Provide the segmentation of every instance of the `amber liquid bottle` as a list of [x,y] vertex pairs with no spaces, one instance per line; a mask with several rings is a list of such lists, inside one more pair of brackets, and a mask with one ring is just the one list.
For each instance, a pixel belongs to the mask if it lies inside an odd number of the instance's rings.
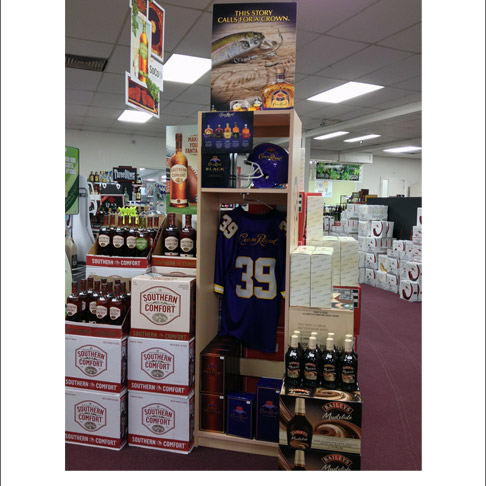
[[312,426],[305,416],[305,399],[299,397],[295,399],[295,416],[287,423],[287,437],[288,445],[296,449],[307,449],[311,447],[313,432]]
[[100,296],[101,295],[100,288],[100,284],[101,284],[100,280],[96,280],[94,283],[94,288],[88,307],[88,321],[91,322],[97,322],[96,312],[97,300]]
[[180,232],[180,256],[185,257],[196,257],[196,242],[197,234],[196,230],[192,226],[192,215],[185,215],[185,225]]
[[182,151],[182,134],[178,133],[176,136],[176,153],[171,158],[169,163],[170,171],[170,206],[179,208],[188,206],[187,191],[188,161]]
[[215,139],[222,139],[224,138],[223,129],[222,129],[220,124],[218,124],[218,126],[215,130]]
[[223,134],[225,139],[231,139],[232,135],[232,131],[229,125],[229,123],[227,123]]
[[179,244],[180,232],[178,228],[175,223],[175,213],[169,213],[168,216],[169,221],[168,226],[164,229],[162,237],[163,239],[162,243],[163,245],[163,254],[167,256],[179,256]]
[[276,79],[274,83],[264,88],[262,93],[263,109],[286,109],[294,107],[294,86],[286,81],[285,76],[285,71],[282,67],[277,69]]
[[358,359],[353,353],[353,341],[349,339],[345,339],[344,355],[341,359],[341,387],[343,391],[351,392],[357,390]]
[[153,227],[153,217],[149,216],[148,218],[147,216],[147,229],[146,229],[149,239],[149,244],[150,248],[153,248],[155,237],[155,233],[156,233]]
[[109,225],[109,217],[105,212],[103,225],[100,229],[99,233],[98,240],[100,255],[106,256],[110,256],[112,254],[111,233]]
[[240,131],[238,125],[237,127],[237,122],[235,122],[235,125],[232,130],[232,137],[236,139],[238,139],[240,136]]
[[113,286],[113,282],[112,281],[108,281],[106,287],[107,291],[106,292],[106,296],[108,299],[112,299],[114,296]]
[[129,302],[128,295],[126,289],[126,282],[122,281],[124,282],[121,282],[121,292],[120,297],[123,303],[123,308],[124,316],[125,316],[129,309]]
[[119,284],[115,285],[114,295],[109,304],[109,324],[114,325],[120,325],[123,323],[124,313],[124,303],[121,297],[121,289]]
[[126,242],[125,229],[123,226],[122,216],[118,214],[118,224],[114,232],[113,239],[113,256],[126,256]]
[[79,293],[79,297],[81,304],[81,321],[84,322],[88,321],[88,313],[87,306],[88,302],[87,281],[86,279],[82,279],[81,282],[81,290]]
[[126,256],[135,257],[136,255],[136,249],[137,231],[135,225],[135,218],[132,217],[131,220],[130,227],[128,231],[128,234],[126,238]]
[[245,126],[242,131],[242,133],[241,135],[243,139],[249,139],[251,134],[250,135],[250,130],[248,128],[246,123]]
[[79,298],[77,282],[72,282],[72,293],[68,296],[67,300],[66,313],[66,320],[77,322],[81,322],[82,318],[81,310],[82,306],[80,298]]
[[107,283],[103,283],[101,287],[101,295],[97,298],[96,315],[96,323],[102,324],[109,323],[109,309],[110,299],[107,295]]
[[147,82],[148,72],[148,39],[146,33],[146,22],[142,21],[143,25],[143,30],[140,36],[139,64],[139,75],[138,73],[139,80],[145,83]]

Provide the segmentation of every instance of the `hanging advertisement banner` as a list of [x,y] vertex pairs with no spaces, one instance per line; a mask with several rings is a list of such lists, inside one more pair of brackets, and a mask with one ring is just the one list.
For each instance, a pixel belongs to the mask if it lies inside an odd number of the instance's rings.
[[218,111],[254,111],[264,109],[292,109],[294,104],[296,34],[296,22],[297,2],[286,3],[252,3],[214,4],[213,11],[211,89],[211,106]]
[[361,180],[361,166],[353,164],[340,164],[336,162],[326,162],[316,162],[316,179],[332,180],[351,181],[355,182]]
[[130,4],[131,8],[130,67],[130,71],[126,73],[126,81],[125,100],[126,104],[139,110],[147,112],[159,119],[159,91],[163,91],[163,49],[165,10],[156,3],[150,0],[132,0]]
[[79,149],[77,148],[65,146],[65,214],[79,214]]
[[197,170],[198,157],[199,153],[198,148],[198,125],[189,125],[185,126],[166,126],[166,163],[167,185],[166,207],[168,212],[190,214],[197,214],[197,181],[198,177]]

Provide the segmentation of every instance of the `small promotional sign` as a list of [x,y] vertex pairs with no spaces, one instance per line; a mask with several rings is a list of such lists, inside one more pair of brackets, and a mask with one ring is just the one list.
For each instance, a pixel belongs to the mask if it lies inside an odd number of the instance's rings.
[[210,154],[202,154],[202,165],[201,163],[202,178],[201,183],[203,187],[219,187],[224,188],[229,187],[230,154],[216,154],[212,155]]
[[206,112],[202,114],[202,150],[203,154],[210,154],[248,153],[252,150],[253,142],[253,112],[231,112]]
[[351,181],[361,181],[361,166],[353,164],[341,164],[337,162],[316,162],[316,179]]
[[118,182],[130,182],[135,183],[137,180],[137,169],[133,167],[123,166],[113,167],[113,179]]
[[79,191],[79,149],[77,148],[65,146],[65,214],[79,214],[79,199],[78,195]]
[[162,62],[164,61],[164,45],[165,23],[165,10],[156,2],[152,0],[148,0],[148,18],[152,25],[152,43],[151,47],[152,59],[155,58]]

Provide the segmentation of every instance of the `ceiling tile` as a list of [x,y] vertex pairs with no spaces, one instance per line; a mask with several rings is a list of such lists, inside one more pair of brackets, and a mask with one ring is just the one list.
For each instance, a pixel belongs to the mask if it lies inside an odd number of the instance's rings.
[[306,99],[314,95],[330,89],[342,84],[342,81],[316,76],[307,76],[307,77],[295,83],[295,91],[296,97]]
[[371,46],[357,53],[352,55],[345,59],[317,72],[316,74],[330,78],[341,79],[349,81],[354,80],[383,67],[394,63],[411,55],[409,53],[393,49],[375,46]]
[[197,18],[199,17],[201,12],[196,10],[169,5],[165,5],[164,7],[166,11],[166,17],[165,28],[166,30],[164,39],[165,45],[164,49],[171,51],[173,51],[186,34],[189,32]]
[[381,110],[373,108],[372,108],[357,108],[359,109],[354,109],[350,111],[348,111],[339,115],[339,118],[344,121],[350,120],[356,118],[374,113],[375,113]]
[[373,4],[368,8],[332,29],[327,33],[339,37],[364,42],[375,43],[395,34],[421,21],[421,0],[383,0]]
[[71,89],[92,91],[96,90],[98,84],[101,79],[102,73],[98,72],[82,70],[81,69],[65,68],[65,85],[67,89]]
[[82,117],[86,116],[88,111],[89,107],[85,105],[67,104],[65,107],[65,112],[66,116],[78,116]]
[[166,106],[163,111],[165,115],[174,115],[185,116],[192,115],[196,111],[205,109],[205,105],[188,103],[184,103],[173,101]]
[[382,85],[387,86],[393,85],[402,81],[421,75],[421,71],[422,55],[412,55],[377,70],[362,77],[356,78],[357,81],[362,82]]
[[115,43],[121,29],[126,16],[129,16],[129,4],[127,0],[110,1],[83,1],[69,2],[65,11],[65,31],[70,37],[110,43]]
[[104,93],[96,92],[91,105],[95,106],[118,109],[123,109],[126,107],[125,103],[125,99],[124,95],[117,94],[111,93]]
[[[172,5],[177,5],[183,7],[189,7],[199,9],[206,9],[212,4],[212,0],[171,0],[173,1],[166,2],[162,5],[165,9],[165,5],[174,4]],[[220,1],[216,2],[219,3],[223,3]]]
[[[388,101],[379,103],[374,105],[375,108],[384,109],[392,108],[403,105],[407,104],[421,101],[421,93],[415,93],[413,94],[408,94],[404,96],[395,98],[391,97]],[[396,90],[401,94],[410,93],[409,91],[403,90]],[[374,94],[375,93],[370,93],[370,96]],[[393,88],[385,88],[388,89],[395,89]]]
[[117,44],[121,46],[123,46],[130,47],[131,39],[130,40],[131,32],[131,16],[129,15],[125,21],[124,21],[119,38]]
[[309,43],[319,37],[319,34],[315,32],[310,32],[298,28],[297,30],[296,37],[296,48],[298,49],[302,48]]
[[177,97],[191,86],[187,84],[174,82],[169,82],[165,81],[163,86],[164,90],[161,92],[159,94],[160,99],[164,100],[171,101],[177,98]]
[[88,116],[84,118],[83,126],[86,127],[95,127],[99,128],[104,127],[109,127],[114,124],[114,119],[111,117],[98,117],[100,116],[92,117],[88,117]]
[[84,121],[85,116],[81,116],[71,115],[66,112],[65,120],[66,124],[67,125],[82,125]]
[[188,103],[194,103],[199,104],[205,102],[209,103],[210,99],[210,91],[209,87],[203,86],[193,85],[188,88],[180,95],[175,100],[178,101]]
[[[90,117],[94,117],[111,118],[116,120],[124,110],[125,108],[118,109],[108,108],[104,107],[90,106],[87,111],[86,115]],[[127,106],[126,108],[130,108]]]
[[422,76],[418,76],[413,78],[412,78],[396,84],[392,87],[398,88],[416,91],[421,91],[422,87]]
[[195,25],[189,31],[179,44],[175,47],[175,51],[180,54],[206,58],[210,59],[211,55],[212,29],[212,13],[204,12],[197,21]]
[[210,71],[204,75],[197,80],[194,84],[205,86],[210,86]]
[[81,90],[65,89],[65,96],[66,104],[90,105],[92,100],[94,96],[94,91]]
[[420,53],[422,52],[422,25],[423,24],[419,23],[407,29],[380,41],[378,45]]
[[114,50],[108,61],[105,71],[105,73],[123,74],[130,71],[130,48],[125,46],[118,45]]
[[[400,102],[400,100],[405,98],[412,94],[410,91],[396,88],[387,87],[380,90],[362,95],[351,100],[356,107],[367,107],[383,109],[383,105],[391,101],[398,101],[397,106],[407,104],[404,102]],[[413,94],[413,96],[420,96],[417,94]]]
[[115,93],[120,94],[125,94],[125,75],[120,74],[104,73],[101,80],[97,90],[99,92]]
[[65,42],[65,51],[67,54],[71,54],[83,56],[91,56],[95,57],[108,58],[114,47],[114,44],[108,43],[95,42],[87,40],[79,39],[75,39],[70,37],[66,37]]
[[312,41],[303,48],[297,51],[296,56],[296,71],[300,73],[314,74],[319,71],[351,55],[364,49],[367,45],[362,43],[334,38],[327,36],[321,36]]

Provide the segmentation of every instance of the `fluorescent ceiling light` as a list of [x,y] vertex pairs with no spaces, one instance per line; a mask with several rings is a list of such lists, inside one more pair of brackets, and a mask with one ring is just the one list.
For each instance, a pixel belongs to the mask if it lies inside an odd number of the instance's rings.
[[144,123],[151,118],[152,118],[152,115],[145,113],[141,111],[131,110],[125,110],[118,118],[119,121],[138,123]]
[[308,98],[307,100],[331,103],[337,103],[371,92],[384,88],[382,86],[356,82],[349,82],[342,85]]
[[322,140],[336,137],[348,134],[350,132],[342,131],[337,131],[339,132],[335,132],[319,136],[315,137],[313,138],[317,140]]
[[164,81],[170,81],[191,84],[193,83],[211,69],[211,59],[190,56],[177,54],[173,54],[165,64],[163,75]]
[[383,150],[384,152],[397,153],[413,152],[417,151],[421,151],[422,149],[421,147],[411,146],[403,146],[401,147],[397,147]]
[[347,139],[343,141],[346,142],[350,142],[348,143],[355,142],[371,139],[376,138],[381,136],[382,135],[374,134],[370,134],[368,135],[367,135],[350,139]]

